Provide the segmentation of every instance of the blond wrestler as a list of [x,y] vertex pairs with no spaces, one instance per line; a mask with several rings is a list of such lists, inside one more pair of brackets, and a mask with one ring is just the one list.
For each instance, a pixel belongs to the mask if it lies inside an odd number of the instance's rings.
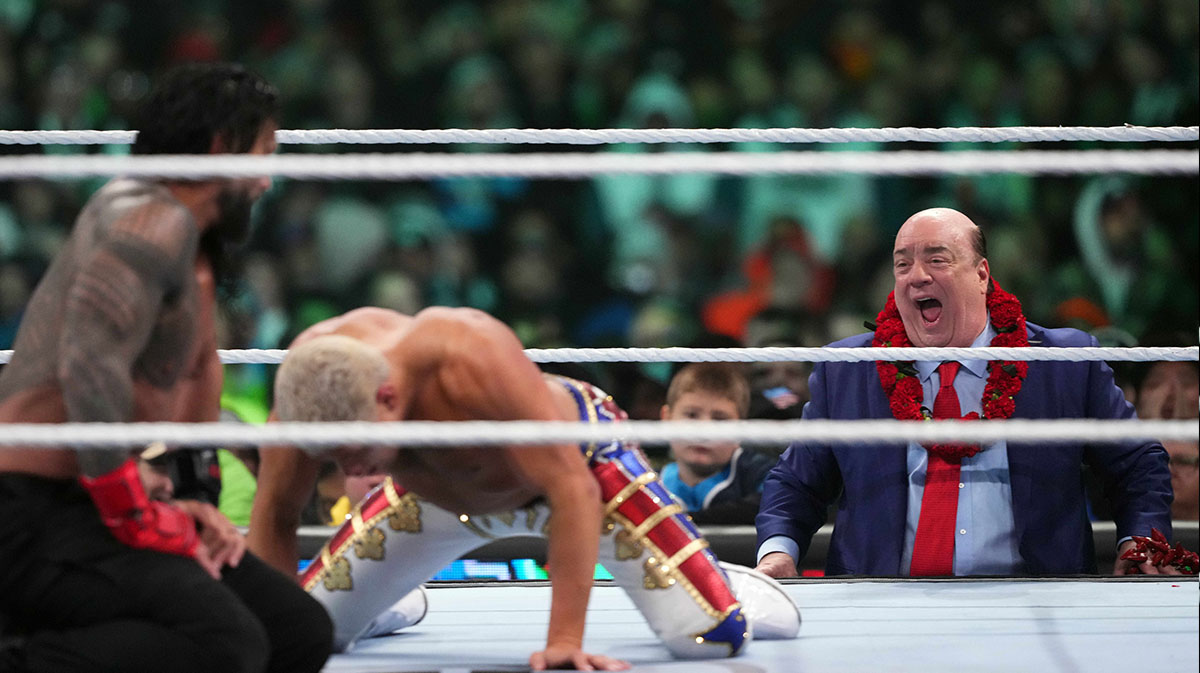
[[[328,656],[332,631],[319,606],[264,564],[244,554],[244,540],[224,534],[212,510],[149,498],[131,451],[21,450],[0,451],[0,611],[28,641],[3,670],[242,671],[316,671]],[[79,422],[216,421],[222,377],[215,341],[215,268],[220,268],[226,246],[246,237],[251,205],[271,185],[268,178],[191,181],[113,179],[86,203],[67,241],[34,292],[16,338],[14,360],[0,372],[0,422],[40,423]],[[185,65],[167,74],[142,110],[134,153],[271,153],[275,147],[277,94],[265,81],[234,64]]]
[[[673,652],[685,656],[727,656],[738,651],[747,638],[747,625],[726,578],[698,534],[638,454],[614,443],[604,446],[551,445],[421,449],[342,447],[332,452],[349,476],[379,471],[392,477],[361,503],[301,579],[333,614],[338,648],[347,646],[367,629],[370,619],[456,558],[491,539],[513,535],[547,535],[552,592],[550,624],[545,649],[530,656],[531,668],[624,669],[627,663],[581,651],[585,617],[596,555],[628,592],[635,584],[646,588],[629,594]],[[297,337],[277,375],[275,417],[281,421],[510,420],[614,420],[623,416],[609,398],[590,385],[555,377],[543,378],[509,328],[484,313],[469,309],[430,308],[412,317],[384,309],[362,308],[314,326]],[[250,532],[250,548],[282,569],[296,568],[296,525],[316,477],[318,459],[298,449],[264,449]],[[676,634],[668,623],[682,611],[655,601],[656,591],[689,601],[695,620],[683,619]]]

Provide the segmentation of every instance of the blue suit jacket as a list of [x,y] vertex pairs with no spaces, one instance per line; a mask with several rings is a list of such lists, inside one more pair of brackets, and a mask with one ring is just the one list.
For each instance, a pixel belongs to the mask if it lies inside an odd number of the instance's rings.
[[[1148,535],[1153,526],[1170,536],[1170,503],[1173,498],[1166,452],[1156,440],[1100,444],[1064,443],[1043,445],[1013,442],[1007,443],[1014,518],[1020,553],[1031,575],[1096,573],[1094,545],[1086,508],[1081,466],[1086,463],[1100,475],[1113,502],[1118,538],[1133,534]],[[826,444],[793,442],[768,477],[756,522],[759,545],[770,536],[783,535],[798,541],[802,558],[814,534],[825,521],[827,506],[840,496],[826,567],[827,574],[899,576],[907,512],[907,444]],[[1041,419],[1066,418],[1126,419],[1136,415],[1114,382],[1111,368],[1102,361],[1080,362],[1029,362],[1028,375],[1015,399],[1014,418]],[[805,419],[884,419],[892,417],[873,362],[856,363],[817,363],[810,378],[811,400],[804,409]],[[1061,347],[1096,346],[1093,337],[1074,329],[1047,329],[1028,323],[1030,345]],[[872,334],[867,333],[836,342],[831,347],[870,346]]]

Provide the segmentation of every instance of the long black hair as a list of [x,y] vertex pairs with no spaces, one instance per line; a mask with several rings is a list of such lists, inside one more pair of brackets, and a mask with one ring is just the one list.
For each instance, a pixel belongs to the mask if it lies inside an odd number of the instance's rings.
[[141,106],[134,126],[138,133],[132,149],[132,154],[209,154],[214,137],[222,137],[226,150],[232,153],[244,153],[252,147],[265,122],[276,119],[279,107],[277,90],[262,78],[236,63],[195,63],[175,67],[166,73]]

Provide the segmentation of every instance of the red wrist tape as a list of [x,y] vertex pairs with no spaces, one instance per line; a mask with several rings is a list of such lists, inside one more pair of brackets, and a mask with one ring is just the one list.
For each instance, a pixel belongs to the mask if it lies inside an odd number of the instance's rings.
[[104,523],[119,541],[133,548],[148,549],[187,556],[196,556],[199,540],[194,521],[187,513],[166,503],[150,500],[142,484],[135,459],[131,458],[115,470],[95,478],[81,476],[79,480],[91,497]]

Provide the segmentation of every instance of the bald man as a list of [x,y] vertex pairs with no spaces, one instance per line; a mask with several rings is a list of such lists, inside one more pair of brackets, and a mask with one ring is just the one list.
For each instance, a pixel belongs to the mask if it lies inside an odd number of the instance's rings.
[[[1171,479],[1163,446],[1154,441],[1044,444],[1000,441],[982,446],[902,443],[836,445],[799,441],[792,444],[768,477],[758,518],[758,570],[774,577],[791,577],[831,504],[837,502],[837,517],[825,568],[829,575],[935,576],[962,575],[1048,575],[1098,572],[1080,470],[1083,463],[1096,470],[1112,495],[1121,553],[1133,545],[1130,535],[1148,535],[1153,527],[1170,535]],[[1127,419],[1135,416],[1104,361],[1011,363],[965,360],[960,362],[858,363],[817,363],[810,378],[811,398],[803,418],[839,419],[1060,418]],[[968,217],[952,209],[934,208],[910,216],[897,233],[892,258],[894,290],[878,317],[875,331],[835,342],[830,347],[881,347],[1096,346],[1095,338],[1073,329],[1047,329],[1025,321],[1016,298],[1004,292],[990,275],[984,233]],[[1128,559],[1119,559],[1112,573],[1175,571]]]

